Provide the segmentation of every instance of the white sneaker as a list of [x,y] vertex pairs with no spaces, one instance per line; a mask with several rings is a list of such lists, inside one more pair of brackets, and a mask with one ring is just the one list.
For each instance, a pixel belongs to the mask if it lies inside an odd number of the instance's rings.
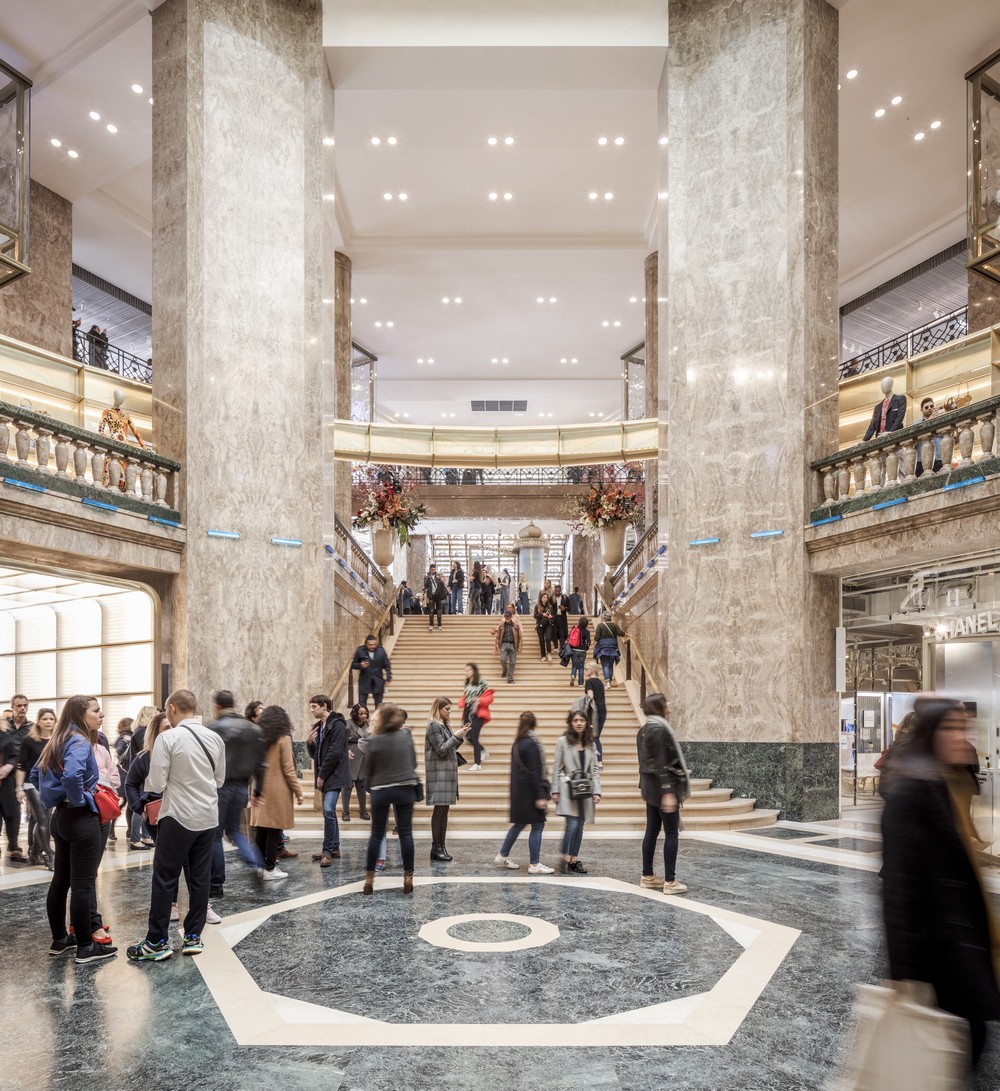
[[221,924],[222,920],[221,916],[215,911],[211,904],[209,904],[207,909],[206,918],[206,923],[214,925]]
[[177,903],[173,903],[171,907],[169,922],[175,922],[179,920],[179,912]]
[[485,747],[481,747],[481,761],[484,762],[490,757],[490,751]]
[[265,881],[271,881],[280,880],[288,877],[289,874],[276,867],[274,869],[269,871],[265,869],[262,870],[261,877]]
[[688,886],[678,881],[673,881],[665,881],[662,888],[662,892],[666,895],[673,895],[682,894],[688,891]]
[[500,868],[515,870],[519,869],[519,864],[509,859],[508,857],[498,854],[494,860],[494,866]]
[[529,865],[528,869],[528,873],[533,875],[550,874],[554,873],[555,870],[540,863],[533,865]]
[[481,765],[477,764],[473,764],[469,766],[468,772],[477,772],[481,771]]

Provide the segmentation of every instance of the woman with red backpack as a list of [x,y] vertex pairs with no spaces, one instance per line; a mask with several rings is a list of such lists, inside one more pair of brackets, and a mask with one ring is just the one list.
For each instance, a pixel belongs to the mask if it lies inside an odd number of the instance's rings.
[[572,687],[577,684],[577,678],[580,686],[584,686],[584,672],[587,652],[591,645],[591,636],[589,628],[589,619],[585,616],[581,616],[575,626],[570,630],[567,641],[571,652],[571,671],[570,686]]

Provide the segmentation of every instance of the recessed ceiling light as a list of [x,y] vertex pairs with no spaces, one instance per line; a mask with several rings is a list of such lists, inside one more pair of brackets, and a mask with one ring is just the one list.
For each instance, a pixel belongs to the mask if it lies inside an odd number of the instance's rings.
[[499,358],[492,358],[490,363],[496,364],[499,362]]
[[114,134],[118,132],[118,128],[113,124],[109,124],[105,127],[109,133]]
[[142,94],[144,89],[139,83],[134,83],[130,86],[132,91],[137,94]]
[[603,137],[598,138],[598,144],[602,146],[607,145],[608,141],[607,137],[601,136]]
[[101,115],[95,111],[89,111],[89,117],[93,120],[98,121],[101,119]]
[[609,191],[604,193],[604,198],[605,200],[609,200],[613,199],[613,193]]
[[335,146],[335,138],[331,136],[323,137],[323,142],[324,146]]
[[596,413],[592,411],[590,413],[589,411],[589,416],[592,418],[596,417]]
[[602,323],[603,328],[604,327],[608,327],[610,323],[606,320],[605,319]]
[[434,362],[435,362],[433,358],[428,358],[427,361],[428,364],[434,364]]
[[625,141],[624,137],[618,136],[620,137],[616,137],[614,143],[618,146],[623,145]]
[[371,144],[375,146],[380,145],[381,141],[379,137],[373,136],[371,139]]
[[925,133],[921,131],[914,134],[914,140],[919,142],[925,138]]
[[449,415],[450,418],[454,418],[455,417],[455,413],[454,412],[450,412]]
[[511,192],[505,192],[503,195],[504,200],[508,201],[512,199],[513,195]]
[[[323,298],[322,301],[323,304],[328,305],[332,304],[334,301],[330,298]],[[350,302],[354,305],[354,299],[352,298]]]
[[553,417],[553,413],[551,412],[547,412],[547,414],[546,414],[548,418],[552,418]]
[[938,129],[942,124],[940,120],[936,120],[930,124],[930,129],[934,130]]
[[387,192],[383,194],[384,200],[389,201],[393,200],[393,195]]
[[62,143],[58,138],[51,138],[50,142],[53,146],[57,148],[61,147]]
[[75,159],[78,158],[78,153],[74,150],[68,150],[67,154],[71,158]]
[[496,192],[492,192],[488,194],[489,200],[494,201],[498,199],[498,195]]
[[393,321],[389,321],[385,323],[388,328],[392,328],[394,325]]
[[633,296],[634,297],[630,297],[629,302],[632,303],[636,303],[637,301],[637,297]]
[[874,113],[875,118],[880,118],[884,116],[886,112],[884,108],[878,108]]
[[902,96],[898,95],[891,98],[891,104],[895,106],[895,105],[899,105],[902,101]]
[[454,301],[457,305],[462,303],[462,298],[460,297],[454,297]]
[[387,137],[387,144],[393,146],[397,145],[397,138],[393,136]]
[[487,141],[490,146],[494,146],[498,143],[498,139],[494,136],[490,136]]
[[605,415],[605,413],[603,412],[598,412],[598,417],[599,417],[603,418]]
[[598,194],[595,192],[590,192],[588,196],[590,200],[595,200],[598,198]]
[[365,297],[361,297],[359,301],[362,305],[367,303],[367,299]]
[[400,416],[400,413],[398,412],[396,412],[392,415],[397,418],[401,417]]
[[560,363],[562,364],[566,364],[568,363],[568,359],[566,358],[561,358]]
[[501,361],[504,365],[509,363],[509,359],[507,358],[502,358]]
[[658,141],[660,145],[664,145],[668,144],[668,136],[661,136]]
[[536,302],[540,304],[544,302],[544,297],[536,297]]
[[331,193],[323,194],[323,199],[326,201],[335,201],[335,195]]
[[545,416],[545,412],[543,411],[538,414],[540,418],[544,418]]
[[447,413],[443,412],[441,414],[442,419],[443,418],[447,418]]
[[424,362],[424,358],[417,358],[417,363],[419,364],[423,364]]
[[377,320],[374,324],[375,326],[380,328],[382,326],[382,322]]
[[549,304],[553,304],[557,302],[557,298],[555,297],[549,297]]
[[398,193],[398,198],[400,201],[404,201],[408,200],[408,194],[404,193]]
[[450,297],[442,297],[442,303],[446,304],[450,303]]
[[513,145],[515,139],[511,136],[506,136],[504,140],[505,145]]
[[616,327],[620,327],[621,324],[620,320],[617,320],[612,323]]
[[858,73],[857,69],[851,69],[846,73],[846,77],[848,80],[852,80],[857,77]]
[[154,99],[151,96],[148,100],[148,103],[151,107],[154,103]]
[[571,358],[571,363],[575,364],[578,362],[577,358]]
[[402,415],[404,419],[408,419],[410,415],[408,412],[404,412]]

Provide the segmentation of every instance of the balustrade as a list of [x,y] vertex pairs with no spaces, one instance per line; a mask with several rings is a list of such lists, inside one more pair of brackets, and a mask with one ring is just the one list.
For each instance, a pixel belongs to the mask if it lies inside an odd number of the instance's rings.
[[610,577],[612,596],[615,603],[636,583],[646,570],[653,567],[652,561],[664,551],[664,547],[658,547],[658,529],[655,523],[640,537],[631,551]]
[[[143,503],[153,509],[165,509],[162,516],[177,512],[179,463],[147,451],[74,426],[61,423],[47,416],[0,401],[0,478],[49,491],[91,497],[96,489],[104,502],[140,511]],[[54,453],[55,467],[51,465]]]
[[[594,465],[551,467],[472,469],[404,466],[392,468],[402,479],[405,484],[416,489],[428,486],[474,486],[504,484],[515,485],[588,485],[599,480],[641,483],[645,477],[640,463],[605,466]],[[355,487],[367,484],[360,468],[356,467],[352,474]],[[602,469],[606,475],[601,478]]]
[[336,517],[334,528],[334,552],[362,584],[381,600],[384,596],[387,582],[387,577],[352,534],[350,530],[340,519]]

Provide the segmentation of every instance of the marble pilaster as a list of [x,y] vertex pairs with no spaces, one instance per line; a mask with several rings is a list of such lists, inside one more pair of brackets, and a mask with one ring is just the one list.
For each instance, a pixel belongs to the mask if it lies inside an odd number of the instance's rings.
[[968,327],[970,331],[977,331],[993,325],[1000,324],[1000,283],[971,268],[968,272]]
[[[331,404],[323,387],[324,355],[331,340],[332,308],[323,308],[325,217],[323,144],[328,87],[322,48],[321,0],[248,0],[236,6],[217,0],[167,0],[153,12],[154,155],[153,162],[153,248],[155,369],[154,426],[160,450],[181,460],[180,507],[189,532],[182,567],[173,589],[173,684],[190,686],[205,706],[212,688],[231,687],[241,702],[254,697],[283,704],[298,723],[308,694],[321,689],[324,677],[323,420]],[[209,529],[237,531],[238,541],[208,537]],[[301,541],[301,546],[273,544],[274,536]]]
[[[802,528],[813,497],[809,461],[835,446],[837,391],[837,12],[822,0],[672,0],[665,131],[669,133],[669,189],[661,183],[668,254],[661,251],[661,330],[660,408],[672,449],[664,527],[668,543],[665,631],[669,642],[668,689],[680,738],[698,745],[698,773],[744,791],[723,774],[751,763],[760,744],[780,744],[771,800],[788,817],[827,817],[836,813],[836,761],[818,758],[838,745],[833,644],[839,614],[836,582],[810,574]],[[719,543],[692,547],[691,540],[713,537]],[[779,531],[774,537],[752,539],[754,531]]]
[[595,584],[603,582],[606,568],[600,556],[600,547],[598,539],[585,536],[580,533],[574,533],[572,547],[572,568],[571,587],[578,586],[588,612],[592,609]]
[[[645,388],[646,401],[645,410],[647,418],[657,417],[658,408],[659,366],[659,252],[654,251],[647,255],[644,264],[645,296]],[[649,527],[656,522],[658,511],[657,490],[654,485],[657,475],[657,459],[649,459],[644,462],[644,477],[648,484],[645,493],[645,526]]]
[[[334,366],[337,418],[351,420],[352,344],[352,264],[350,258],[344,253],[336,251],[334,263]],[[351,462],[337,461],[334,466],[335,478],[336,514],[349,527],[352,514],[351,473]]]
[[[420,534],[412,537],[408,546],[404,548],[405,560],[405,578],[408,585],[418,596],[423,587],[423,581],[426,575],[431,559],[430,540],[427,535]],[[446,578],[450,562],[442,573]]]

